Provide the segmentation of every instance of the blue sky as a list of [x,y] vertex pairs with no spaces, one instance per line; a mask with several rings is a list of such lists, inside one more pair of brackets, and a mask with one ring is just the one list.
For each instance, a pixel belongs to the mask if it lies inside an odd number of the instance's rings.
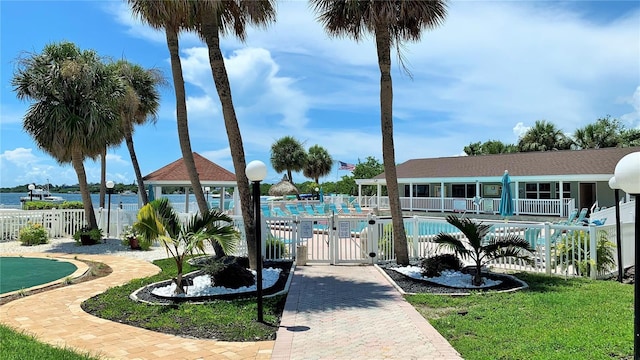
[[[402,73],[396,62],[393,66],[396,161],[400,163],[413,158],[458,156],[470,142],[496,140],[512,143],[537,120],[548,119],[568,134],[606,114],[621,119],[626,127],[640,127],[640,4],[635,1],[607,2],[504,1],[451,1],[448,16],[442,27],[424,33],[421,43],[407,43],[404,56],[414,79]],[[269,166],[270,146],[285,134],[296,137],[307,148],[316,144],[326,147],[336,162],[333,173],[320,181],[334,181],[346,171],[337,172],[337,160],[354,164],[370,155],[382,161],[379,119],[379,74],[373,38],[359,42],[328,37],[304,1],[278,1],[277,21],[266,30],[250,29],[245,44],[228,37],[222,43],[247,160],[262,160]],[[164,35],[133,19],[125,1],[0,1],[0,186],[7,187],[30,183],[77,184],[77,176],[70,165],[62,166],[38,148],[22,127],[22,119],[29,104],[16,99],[10,84],[16,59],[23,52],[40,52],[45,44],[65,40],[115,59],[123,58],[146,67],[158,67],[171,82],[169,57]],[[193,33],[181,36],[181,57],[187,88],[190,133],[192,149],[229,170],[233,168],[219,103],[208,64],[206,47]],[[161,89],[162,103],[157,124],[136,128],[134,139],[143,174],[149,173],[181,157],[175,121],[175,99],[171,85]],[[132,184],[134,176],[126,146],[109,150],[107,158],[107,179]],[[99,182],[99,162],[85,162],[89,182]],[[269,168],[266,182],[278,182],[282,176]],[[294,182],[307,181],[297,173]]]

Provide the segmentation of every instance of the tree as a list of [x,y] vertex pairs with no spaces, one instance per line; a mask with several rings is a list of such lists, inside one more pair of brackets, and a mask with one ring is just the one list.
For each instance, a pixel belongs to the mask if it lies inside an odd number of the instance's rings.
[[576,129],[573,136],[575,144],[581,149],[594,149],[620,146],[622,139],[621,135],[624,130],[624,126],[616,119],[611,119],[609,115],[605,117],[597,119],[595,123],[586,125],[582,128]]
[[254,220],[249,182],[245,172],[246,168],[246,162],[242,138],[233,103],[231,90],[223,55],[220,46],[220,35],[231,34],[240,40],[245,41],[247,24],[259,26],[264,26],[275,20],[275,0],[230,0],[226,1],[212,0],[203,0],[187,3],[195,7],[196,31],[207,45],[211,70],[213,78],[220,101],[236,177],[249,255],[250,267],[255,269],[257,264]]
[[494,154],[513,153],[518,152],[518,146],[511,144],[505,144],[498,140],[489,140],[483,143],[478,142],[474,143],[470,143],[469,145],[464,147],[464,151],[468,156]]
[[487,237],[491,231],[492,225],[477,223],[467,218],[459,218],[453,215],[449,215],[446,219],[448,223],[460,230],[464,236],[462,240],[458,237],[450,234],[440,233],[434,238],[434,242],[447,249],[454,251],[456,255],[464,259],[469,257],[474,263],[476,268],[473,280],[473,285],[478,286],[482,284],[481,271],[484,264],[500,258],[507,258],[520,259],[526,262],[531,262],[530,254],[533,250],[529,242],[516,235],[509,234],[498,237],[494,236]]
[[640,131],[639,127],[634,129],[626,129],[622,131],[621,136],[621,145],[625,147],[640,146]]
[[270,159],[272,166],[276,172],[281,173],[286,171],[288,180],[293,184],[292,173],[294,171],[301,171],[304,169],[307,162],[307,154],[300,142],[291,136],[285,136],[275,142],[271,147],[271,154]]
[[137,217],[137,221],[133,226],[137,234],[141,237],[143,242],[151,243],[155,241],[160,241],[174,260],[177,268],[177,276],[172,280],[176,285],[175,294],[185,294],[184,286],[182,281],[184,261],[188,255],[192,255],[196,251],[204,252],[204,241],[209,241],[212,245],[216,243],[226,251],[233,251],[237,242],[239,235],[232,225],[232,219],[215,208],[196,215],[183,225],[178,213],[172,207],[167,198],[160,198],[147,204],[140,209]]
[[160,71],[156,69],[145,69],[142,67],[124,60],[121,60],[111,64],[124,83],[125,87],[125,94],[121,101],[118,103],[117,110],[119,114],[125,142],[130,155],[137,183],[138,193],[141,197],[143,204],[147,204],[149,202],[135,150],[133,140],[134,126],[149,123],[147,122],[155,123],[157,119],[157,114],[160,104],[160,95],[157,87],[167,83]]
[[541,151],[560,150],[569,150],[574,142],[568,137],[552,123],[545,120],[539,120],[519,139],[518,147],[521,152]]
[[114,73],[109,71],[96,52],[89,50],[80,50],[75,44],[68,42],[47,44],[40,54],[31,54],[17,60],[18,66],[11,83],[19,99],[33,100],[24,118],[23,128],[32,136],[39,147],[57,160],[60,164],[71,163],[77,175],[87,224],[91,229],[98,229],[83,162],[88,157],[96,157],[101,153],[112,136],[120,132],[117,116],[113,111],[114,103],[122,94],[122,84]]
[[402,59],[400,50],[406,41],[419,41],[423,29],[435,28],[443,21],[446,15],[445,0],[421,1],[371,0],[363,1],[341,0],[312,0],[311,3],[328,33],[334,36],[348,36],[359,42],[366,32],[374,33],[380,71],[380,98],[383,159],[393,225],[397,264],[408,265],[409,261],[404,227],[397,180],[393,136],[393,96],[391,70],[391,47],[395,46],[400,59]]
[[331,156],[326,149],[318,145],[315,145],[311,147],[310,146],[307,158],[307,162],[303,170],[303,175],[314,180],[316,184],[319,184],[319,178],[327,175],[331,172],[333,164],[333,160]]

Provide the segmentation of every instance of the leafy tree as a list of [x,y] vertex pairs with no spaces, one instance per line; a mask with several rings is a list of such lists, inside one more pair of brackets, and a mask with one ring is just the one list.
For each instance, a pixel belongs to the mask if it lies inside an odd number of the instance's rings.
[[17,69],[12,80],[12,85],[19,99],[28,99],[33,101],[25,115],[23,124],[25,131],[33,137],[38,146],[62,164],[71,163],[77,175],[88,227],[98,229],[83,162],[86,158],[98,156],[112,137],[120,131],[113,104],[122,94],[122,84],[112,71],[109,71],[96,52],[89,50],[80,50],[75,44],[67,42],[47,44],[40,54],[31,54],[17,60]]
[[242,138],[238,123],[232,98],[232,94],[223,55],[220,46],[220,36],[229,34],[244,42],[246,36],[246,29],[248,25],[263,27],[275,20],[275,0],[239,0],[217,1],[206,0],[208,1],[186,1],[187,4],[195,9],[194,18],[196,25],[196,31],[208,46],[209,62],[213,78],[220,101],[236,177],[249,254],[250,266],[255,269],[257,264],[255,253],[256,246],[253,213],[251,202],[251,192],[248,179],[245,172],[246,164]]
[[478,142],[474,143],[470,143],[469,145],[464,147],[464,152],[470,156],[477,155],[500,154],[509,153],[513,153],[518,152],[518,146],[511,144],[505,144],[498,140],[489,140],[483,143]]
[[442,233],[435,236],[434,241],[439,247],[443,247],[453,251],[458,256],[463,259],[469,258],[474,262],[476,267],[472,285],[478,286],[482,284],[481,270],[483,265],[494,260],[501,258],[509,258],[520,259],[526,262],[531,262],[530,254],[533,250],[529,242],[516,235],[508,235],[497,237],[492,236],[487,238],[491,229],[491,225],[481,223],[477,223],[467,218],[459,218],[453,215],[449,215],[446,219],[448,223],[454,226],[461,231],[464,236],[462,240],[458,237],[450,234]]
[[314,180],[316,184],[319,184],[319,178],[327,175],[331,173],[332,168],[333,164],[333,160],[331,156],[326,149],[318,145],[315,145],[311,147],[310,146],[307,158],[307,162],[303,170],[303,175]]
[[633,129],[627,129],[623,130],[620,136],[621,136],[621,145],[626,147],[639,146],[640,146],[640,128],[637,128]]
[[611,119],[609,115],[605,117],[598,119],[595,123],[586,125],[582,128],[576,129],[573,136],[576,146],[581,149],[593,149],[613,147],[619,146],[622,140],[621,134],[625,127],[616,119]]
[[216,243],[223,248],[225,252],[233,251],[239,238],[238,232],[234,229],[231,218],[216,209],[211,209],[206,212],[194,215],[184,226],[178,214],[172,207],[167,198],[160,198],[145,205],[139,210],[137,220],[133,227],[137,234],[141,237],[141,241],[151,243],[155,241],[160,241],[175,261],[177,268],[177,276],[172,280],[176,285],[176,294],[184,294],[185,292],[182,282],[184,261],[188,255],[192,255],[196,251],[204,252],[204,241],[208,241],[212,244]]
[[270,158],[272,166],[276,172],[281,173],[286,171],[288,180],[293,184],[292,173],[294,171],[302,171],[306,165],[308,156],[301,143],[291,136],[285,136],[275,142],[271,148],[271,156]]
[[483,155],[481,142],[477,142],[473,143],[468,144],[470,145],[465,146],[463,150],[467,155],[472,156],[479,155]]
[[354,178],[361,179],[367,179],[372,178],[384,172],[384,165],[382,164],[378,160],[371,156],[368,156],[363,163],[359,159],[352,173]]
[[521,152],[541,151],[560,150],[569,150],[574,142],[568,137],[552,123],[545,120],[539,120],[519,139],[518,147]]
[[167,82],[160,71],[156,69],[146,69],[136,64],[123,60],[110,64],[118,74],[124,83],[125,87],[125,95],[118,104],[117,107],[120,119],[125,142],[131,158],[137,183],[137,193],[140,194],[143,204],[148,203],[148,199],[139,165],[135,151],[133,140],[134,126],[149,123],[155,123],[157,119],[157,114],[160,104],[160,95],[158,89],[158,85],[165,85]]
[[391,71],[391,49],[394,45],[401,60],[401,49],[405,42],[419,40],[423,29],[435,28],[443,21],[446,14],[445,0],[421,1],[371,0],[367,1],[333,0],[312,0],[311,3],[328,33],[334,36],[348,36],[358,41],[367,33],[372,33],[375,39],[380,73],[380,100],[383,159],[393,225],[397,262],[406,266],[409,262],[408,251],[405,245],[406,241],[397,181],[393,135],[393,96]]

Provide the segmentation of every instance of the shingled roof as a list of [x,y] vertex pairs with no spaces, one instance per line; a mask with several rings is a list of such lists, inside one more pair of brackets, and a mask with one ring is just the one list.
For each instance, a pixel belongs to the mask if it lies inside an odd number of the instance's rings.
[[[625,148],[613,148],[578,150],[535,152],[490,155],[413,159],[397,165],[397,179],[443,178],[469,178],[502,176],[505,170],[509,171],[510,176],[517,177],[561,176],[566,175],[605,175],[612,176],[617,162],[627,154],[640,151],[640,147],[629,147]],[[385,179],[384,173],[372,179]]]
[[[194,160],[201,183],[224,182],[236,182],[236,178],[235,174],[223,168],[207,159],[193,151]],[[144,182],[157,182],[190,183],[189,176],[186,167],[182,158],[181,158],[143,177]]]

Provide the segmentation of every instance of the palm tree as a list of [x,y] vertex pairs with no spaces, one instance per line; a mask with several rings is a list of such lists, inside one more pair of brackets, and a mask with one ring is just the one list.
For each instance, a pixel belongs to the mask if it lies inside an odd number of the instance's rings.
[[326,175],[330,174],[333,164],[333,160],[331,156],[326,149],[318,145],[313,145],[315,146],[310,147],[308,153],[307,162],[303,170],[303,175],[314,180],[316,184],[319,184],[319,178]]
[[243,42],[245,38],[247,25],[263,26],[275,20],[275,0],[202,0],[188,3],[193,5],[197,32],[208,46],[209,60],[213,78],[220,101],[236,177],[249,255],[250,267],[255,269],[257,265],[254,222],[249,181],[245,173],[246,163],[242,138],[234,108],[230,86],[222,52],[220,46],[220,35],[231,34]]
[[129,152],[136,177],[138,190],[144,204],[149,203],[142,176],[142,175],[135,151],[133,140],[134,125],[142,125],[149,122],[155,123],[157,119],[157,114],[160,104],[160,95],[157,87],[167,83],[161,72],[156,69],[145,69],[137,64],[133,64],[123,59],[112,64],[115,69],[124,83],[125,87],[125,95],[122,100],[118,105],[118,110],[125,142]]
[[271,154],[270,159],[272,166],[276,172],[280,173],[286,171],[289,182],[293,184],[292,173],[294,171],[301,171],[304,169],[307,162],[307,154],[300,142],[291,136],[285,136],[276,141],[271,147]]
[[573,136],[575,144],[582,149],[594,149],[611,147],[615,147],[621,144],[622,140],[622,136],[621,135],[624,129],[623,125],[616,119],[611,119],[608,115],[607,117],[598,119],[595,123],[586,125],[585,127],[576,129]]
[[470,258],[474,263],[476,267],[472,285],[478,286],[482,284],[481,270],[483,265],[491,261],[501,258],[507,258],[520,259],[526,262],[531,262],[530,254],[533,250],[528,242],[519,236],[510,234],[499,237],[487,237],[491,229],[492,225],[477,223],[467,218],[459,218],[453,215],[449,215],[446,219],[448,223],[454,226],[461,231],[465,238],[461,241],[458,237],[451,234],[441,233],[434,238],[434,242],[445,248],[452,250],[455,254],[463,259]]
[[538,120],[520,139],[518,145],[521,152],[541,151],[560,150],[569,150],[574,142],[568,137],[552,123],[544,120]]
[[383,160],[393,226],[397,264],[408,265],[409,261],[404,227],[397,180],[393,136],[393,95],[391,70],[391,47],[395,46],[401,59],[400,49],[406,41],[419,41],[422,29],[436,28],[446,17],[446,5],[445,0],[422,1],[374,0],[359,1],[353,0],[311,0],[311,3],[328,33],[334,36],[348,36],[359,42],[366,32],[374,33],[381,77],[380,82],[380,99]]
[[33,101],[24,118],[23,128],[32,136],[39,147],[52,156],[61,164],[71,163],[78,177],[87,224],[91,229],[97,229],[97,224],[83,162],[88,157],[96,157],[102,152],[109,140],[120,132],[119,122],[113,110],[114,104],[122,94],[122,83],[114,73],[110,71],[95,52],[89,50],[81,51],[74,43],[62,42],[46,45],[41,54],[34,54],[18,59],[18,67],[12,80],[12,85],[19,99],[28,99]]
[[138,214],[138,220],[133,226],[137,234],[141,237],[143,242],[149,243],[160,240],[177,265],[177,276],[173,280],[176,285],[176,294],[185,294],[184,287],[182,281],[184,260],[190,255],[197,251],[204,252],[204,241],[208,241],[212,244],[217,244],[226,251],[233,251],[237,242],[239,235],[232,225],[232,219],[218,210],[214,209],[196,215],[183,225],[178,214],[171,206],[166,197],[153,201],[142,207]]

